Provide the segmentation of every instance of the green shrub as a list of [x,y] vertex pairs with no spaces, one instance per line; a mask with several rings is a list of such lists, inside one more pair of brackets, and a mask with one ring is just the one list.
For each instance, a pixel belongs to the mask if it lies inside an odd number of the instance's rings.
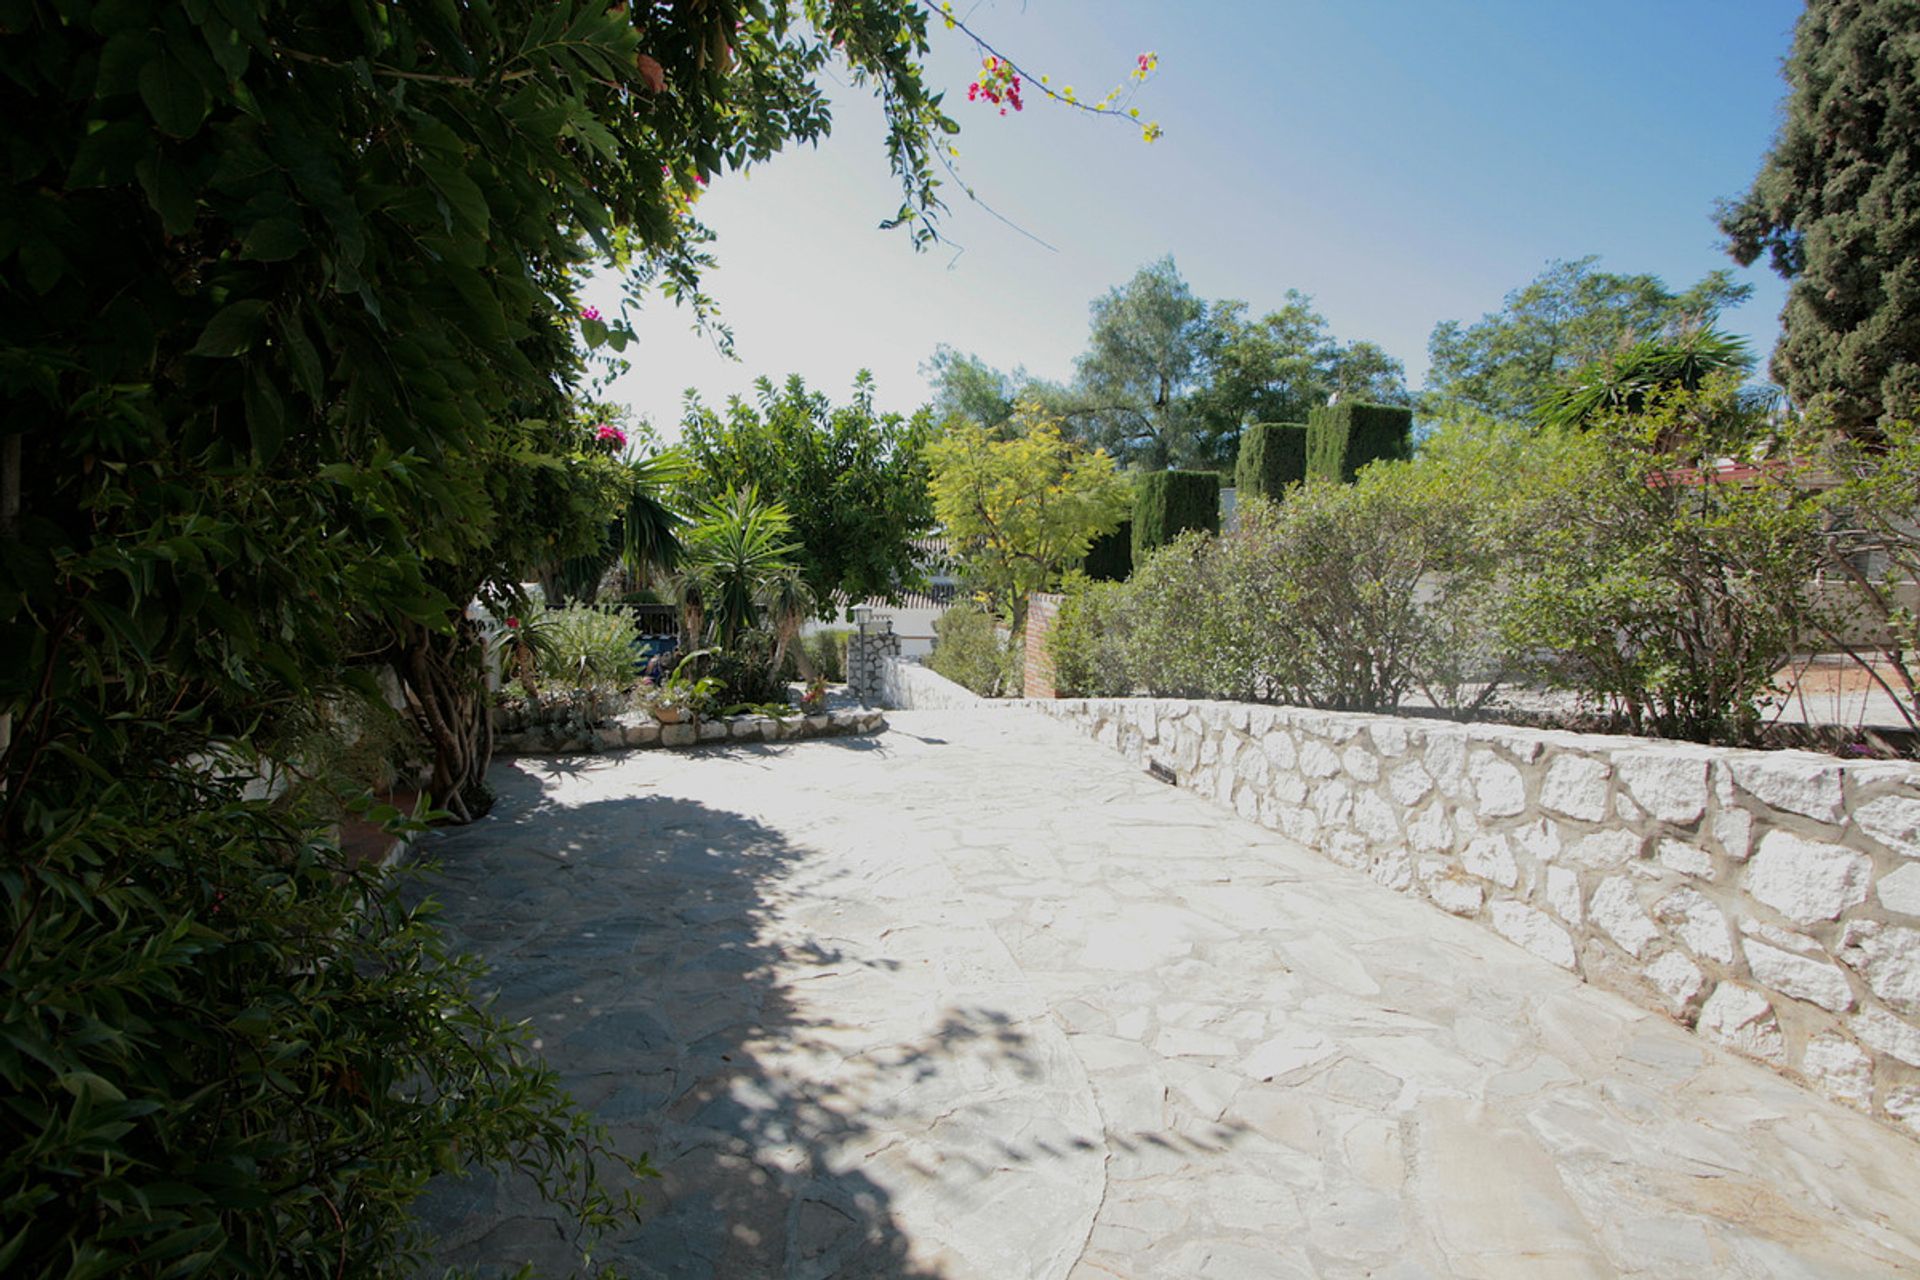
[[1307,474],[1308,429],[1304,424],[1282,423],[1256,423],[1246,427],[1241,436],[1235,474],[1236,500],[1243,503],[1255,495],[1277,501],[1283,496],[1288,486],[1304,482]]
[[1314,408],[1309,412],[1307,473],[1310,477],[1349,484],[1368,463],[1384,460],[1405,460],[1411,456],[1411,412],[1410,408],[1346,401]]
[[1056,693],[1064,697],[1104,697],[1127,696],[1136,691],[1128,663],[1128,638],[1131,628],[1132,596],[1124,583],[1077,577],[1065,584],[1061,605],[1047,637],[1048,652],[1054,664]]
[[[410,1207],[430,1178],[445,1171],[520,1168],[592,1224],[631,1218],[632,1199],[599,1186],[592,1166],[615,1169],[592,1121],[576,1108],[528,1042],[528,1032],[490,1013],[473,995],[480,962],[455,955],[404,877],[349,862],[298,809],[243,797],[252,762],[238,751],[194,767],[167,763],[179,740],[145,730],[143,767],[62,789],[84,809],[44,808],[45,830],[14,851],[32,877],[9,897],[4,1051],[0,1051],[0,1179],[8,1190],[4,1266],[9,1275],[400,1276],[418,1274],[424,1245]],[[87,838],[71,838],[80,812],[89,824]]]
[[1138,480],[1132,523],[1132,560],[1136,568],[1150,551],[1171,541],[1181,532],[1189,530],[1219,531],[1219,476],[1212,472],[1187,472],[1170,470],[1145,474]]
[[773,638],[763,631],[742,631],[731,649],[714,649],[692,661],[698,665],[697,675],[710,676],[719,682],[714,695],[714,705],[723,708],[744,705],[786,704],[790,699],[785,674],[773,668]]
[[935,621],[936,641],[927,665],[937,673],[985,697],[1018,696],[1023,690],[1024,650],[1018,633],[1006,634],[996,616],[976,602],[967,601],[953,605]]
[[852,632],[850,628],[828,628],[801,636],[800,642],[813,666],[816,673],[833,684],[845,681],[848,645]]
[[633,682],[637,666],[634,646],[639,636],[632,609],[621,605],[574,605],[537,612],[530,621],[546,640],[545,650],[538,655],[541,676],[578,688],[593,686],[623,687]]
[[1610,705],[1635,732],[1707,741],[1740,742],[1754,738],[1775,672],[1791,657],[1802,635],[1819,626],[1810,589],[1822,555],[1818,502],[1788,482],[1701,481],[1714,457],[1744,456],[1772,432],[1765,408],[1746,402],[1730,377],[1703,390],[1658,398],[1644,413],[1604,417],[1585,433],[1558,441],[1555,469],[1528,487],[1532,537],[1504,615],[1510,645],[1531,656],[1537,675]]
[[1123,520],[1117,528],[1094,539],[1083,562],[1084,575],[1095,581],[1120,582],[1128,579],[1132,570],[1132,520]]

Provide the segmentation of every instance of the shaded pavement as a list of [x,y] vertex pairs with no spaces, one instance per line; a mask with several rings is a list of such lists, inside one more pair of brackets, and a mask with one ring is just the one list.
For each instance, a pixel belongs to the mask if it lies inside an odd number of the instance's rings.
[[[1920,1146],[1459,921],[1141,774],[1099,745],[1026,711],[894,712],[884,736],[499,764],[494,815],[426,842],[450,929],[490,963],[504,1013],[531,1021],[547,1059],[629,1153],[648,1152],[661,1170],[641,1221],[609,1238],[595,1257],[646,1277],[1135,1277],[1920,1276]],[[518,1185],[476,1177],[438,1184],[424,1206],[449,1261],[496,1272],[530,1260],[544,1273],[571,1263],[568,1232]]]

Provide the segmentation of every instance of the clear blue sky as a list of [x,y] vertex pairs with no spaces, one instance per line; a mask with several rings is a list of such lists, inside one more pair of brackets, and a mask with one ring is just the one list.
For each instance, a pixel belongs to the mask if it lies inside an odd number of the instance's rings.
[[[963,174],[987,204],[1052,248],[1003,225],[954,191],[945,230],[957,245],[916,254],[904,235],[875,228],[900,202],[884,157],[879,109],[852,90],[838,92],[834,137],[750,172],[718,178],[700,206],[722,265],[706,281],[736,333],[738,361],[726,361],[664,300],[641,317],[632,370],[611,392],[672,436],[685,387],[716,405],[757,378],[798,372],[840,401],[858,368],[874,371],[881,408],[910,411],[928,396],[918,367],[942,341],[1002,367],[1065,380],[1086,338],[1088,302],[1168,252],[1200,297],[1245,299],[1259,315],[1292,287],[1312,295],[1339,339],[1371,339],[1405,362],[1412,386],[1425,376],[1427,336],[1441,319],[1476,320],[1553,259],[1598,254],[1605,269],[1659,274],[1676,290],[1731,262],[1719,248],[1713,202],[1743,193],[1779,123],[1781,66],[1801,4],[1784,0],[1471,0],[1255,0],[1178,4],[1122,0],[987,0],[963,11],[984,35],[1031,69],[1092,97],[1124,79],[1138,52],[1157,50],[1161,69],[1135,101],[1168,135],[1150,147],[1131,128],[1037,101],[1004,118],[964,100],[978,57],[964,37],[937,29],[932,69],[960,123]],[[1738,275],[1757,286],[1753,300],[1724,319],[1764,354],[1775,341],[1783,284],[1759,266]],[[607,310],[616,292],[598,285],[589,296]]]

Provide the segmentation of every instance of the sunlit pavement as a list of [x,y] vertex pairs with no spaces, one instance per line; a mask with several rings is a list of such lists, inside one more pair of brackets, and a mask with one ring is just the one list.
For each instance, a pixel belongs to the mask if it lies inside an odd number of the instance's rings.
[[[500,764],[495,815],[426,842],[452,930],[492,965],[503,1011],[531,1021],[548,1060],[629,1153],[649,1152],[661,1170],[641,1221],[609,1238],[595,1258],[642,1276],[1199,1277],[1876,1277],[1920,1274],[1920,1144],[1736,1058],[1483,932],[1140,774],[1107,750],[1027,711],[890,712],[891,731],[876,737]],[[570,1262],[569,1233],[518,1184],[474,1178],[435,1187],[424,1214],[450,1261],[498,1272],[532,1260],[543,1275]]]

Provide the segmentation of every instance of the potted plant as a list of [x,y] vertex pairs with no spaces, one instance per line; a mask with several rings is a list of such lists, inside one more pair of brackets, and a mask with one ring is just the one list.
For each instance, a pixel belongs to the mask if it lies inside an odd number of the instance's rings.
[[695,676],[695,660],[705,655],[708,650],[699,650],[688,654],[660,684],[644,696],[646,708],[653,717],[662,724],[676,724],[696,717],[710,709],[722,683],[711,676]]

